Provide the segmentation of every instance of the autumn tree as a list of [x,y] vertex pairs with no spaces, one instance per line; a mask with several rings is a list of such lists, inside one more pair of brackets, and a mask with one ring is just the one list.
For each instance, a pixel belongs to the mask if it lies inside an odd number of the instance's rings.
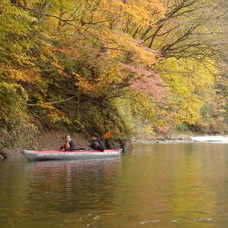
[[[225,88],[225,77],[221,77],[221,65],[225,66],[226,24],[220,21],[224,21],[225,9],[223,0],[212,1],[200,0],[158,0],[154,1],[142,0],[131,0],[125,1],[109,0],[66,0],[3,0],[0,4],[0,82],[1,88],[1,133],[6,129],[12,129],[13,122],[7,122],[5,113],[10,110],[25,121],[14,122],[19,130],[23,126],[31,124],[31,129],[38,127],[51,129],[67,128],[73,131],[81,131],[88,135],[95,131],[102,134],[111,129],[122,136],[129,135],[135,124],[142,124],[153,132],[166,133],[173,128],[185,124],[190,126],[201,123],[206,104],[212,103],[219,95],[217,88]],[[6,99],[12,93],[12,99]],[[15,100],[20,101],[17,107]],[[15,118],[11,114],[10,119]]]

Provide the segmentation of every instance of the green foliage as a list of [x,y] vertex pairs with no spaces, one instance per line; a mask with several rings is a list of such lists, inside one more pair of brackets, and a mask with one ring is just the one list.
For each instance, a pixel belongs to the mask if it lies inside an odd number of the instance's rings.
[[29,15],[29,13],[12,5],[9,1],[3,0],[5,1],[1,1],[0,6],[1,11],[0,16],[0,62],[16,65],[14,64],[31,64],[31,60],[27,54],[31,46],[28,37],[29,33],[31,30],[31,24],[34,22],[35,18]]
[[21,145],[27,143],[30,138],[35,130],[35,126],[31,122],[27,114],[25,105],[28,99],[28,96],[26,92],[20,85],[14,84],[4,83],[0,83],[0,131],[1,139],[0,143],[1,147],[13,148],[17,145]]
[[188,126],[184,123],[180,124],[179,124],[175,126],[175,129],[180,132],[185,132],[189,130]]

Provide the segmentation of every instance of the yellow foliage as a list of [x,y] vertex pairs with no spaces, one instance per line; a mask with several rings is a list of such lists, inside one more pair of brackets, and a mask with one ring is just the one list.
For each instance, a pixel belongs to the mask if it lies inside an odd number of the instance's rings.
[[56,123],[57,122],[62,121],[69,124],[71,123],[70,119],[67,117],[65,113],[57,109],[55,109],[51,111],[47,116],[50,120],[52,123]]
[[[194,42],[190,45],[189,49],[185,49],[185,43],[190,36],[187,32],[191,24],[184,11],[190,12],[190,19],[194,20],[198,11],[192,11],[192,5],[185,6],[168,18],[171,9],[165,9],[163,0],[77,0],[50,0],[46,6],[42,0],[22,1],[30,10],[18,7],[10,1],[4,0],[0,2],[0,79],[21,84],[27,91],[29,95],[29,101],[38,102],[30,107],[37,115],[45,114],[51,122],[64,121],[69,124],[67,100],[77,106],[80,101],[74,98],[78,96],[93,100],[112,104],[118,111],[121,117],[125,120],[124,115],[139,115],[147,127],[148,132],[156,127],[161,132],[169,132],[169,126],[185,122],[193,123],[200,118],[199,110],[210,98],[210,94],[215,82],[214,76],[217,72],[213,61],[205,58],[200,62],[190,58],[185,59],[167,58],[173,56],[171,51],[178,51],[178,47],[194,52]],[[159,102],[154,94],[158,93],[155,88],[165,86],[169,89],[166,98]],[[155,92],[146,94],[144,87],[139,90],[140,83],[135,82],[135,88],[130,88],[134,78],[141,82],[146,74],[148,81],[144,80],[147,87]],[[129,110],[117,108],[118,102],[112,97],[120,97]],[[101,111],[97,120],[92,123],[102,123],[102,104]],[[180,1],[170,1],[171,8],[175,8]],[[117,123],[120,117],[114,116],[111,120]],[[56,96],[60,102],[47,102],[46,100],[55,100]],[[201,27],[197,32],[206,32],[205,28]],[[184,21],[183,25],[178,21],[181,17]],[[179,22],[181,25],[175,34]],[[178,41],[184,41],[179,47]],[[166,48],[172,54],[166,53]],[[60,111],[67,109],[66,113]],[[158,63],[163,58],[162,62]]]
[[104,30],[104,35],[108,51],[107,50],[107,55],[113,56],[115,58],[121,58],[121,55],[123,55],[123,52],[128,52],[132,55],[134,60],[139,63],[143,63],[147,65],[151,65],[155,62],[157,53],[154,51],[144,46],[138,41],[134,39],[126,34],[123,34],[107,30],[105,32]]
[[50,102],[46,102],[41,100],[37,102],[37,105],[45,109],[47,109],[54,110],[55,109],[52,103]]
[[164,16],[164,11],[165,13],[164,7],[161,2],[162,1],[156,0],[152,1],[144,0],[129,0],[125,2],[116,0],[107,1],[109,0],[104,0],[103,3],[104,8],[108,15],[118,16],[119,19],[126,23],[126,21],[130,22],[132,25],[137,26],[146,26],[144,27],[151,25],[155,17],[151,17],[154,12],[157,12],[160,17]]
[[8,74],[9,79],[16,81],[21,81],[31,83],[37,83],[41,81],[40,72],[41,71],[37,68],[30,70],[32,69],[17,69],[12,66],[7,66],[6,71]]
[[208,95],[211,91],[215,81],[215,75],[217,71],[212,62],[208,60],[204,62],[199,63],[194,60],[190,59],[184,60],[178,60],[174,58],[170,58],[161,62],[158,66],[157,70],[158,69],[164,81],[169,85],[172,96],[167,100],[167,104],[171,109],[172,114],[166,113],[170,116],[170,120],[174,121],[178,124],[185,122],[193,124],[197,120],[200,118],[200,113],[199,111],[203,104],[208,101]]

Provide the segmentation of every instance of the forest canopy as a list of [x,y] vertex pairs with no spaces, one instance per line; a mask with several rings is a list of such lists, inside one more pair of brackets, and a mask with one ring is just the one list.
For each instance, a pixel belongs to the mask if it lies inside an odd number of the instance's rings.
[[207,133],[227,133],[228,115],[227,93],[228,89],[227,76],[227,22],[226,18],[228,6],[225,0],[109,0],[2,0],[0,4],[0,133],[3,147],[10,139],[15,142],[15,137],[22,137],[21,131],[31,136],[31,132],[41,129],[59,129],[66,128],[72,131],[90,133],[95,131],[101,134],[111,129],[116,131],[120,135],[137,134],[137,129],[143,129],[143,132],[151,134],[167,134],[175,130],[183,131],[189,130]]

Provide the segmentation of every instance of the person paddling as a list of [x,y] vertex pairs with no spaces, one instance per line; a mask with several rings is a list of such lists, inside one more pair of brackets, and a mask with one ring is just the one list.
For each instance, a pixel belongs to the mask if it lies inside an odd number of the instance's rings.
[[94,150],[104,151],[105,149],[104,145],[103,144],[96,134],[92,136],[92,140],[90,145],[90,149],[91,148]]
[[72,151],[77,149],[76,144],[74,143],[69,135],[66,135],[65,138],[65,143],[61,146],[60,150],[68,151]]

